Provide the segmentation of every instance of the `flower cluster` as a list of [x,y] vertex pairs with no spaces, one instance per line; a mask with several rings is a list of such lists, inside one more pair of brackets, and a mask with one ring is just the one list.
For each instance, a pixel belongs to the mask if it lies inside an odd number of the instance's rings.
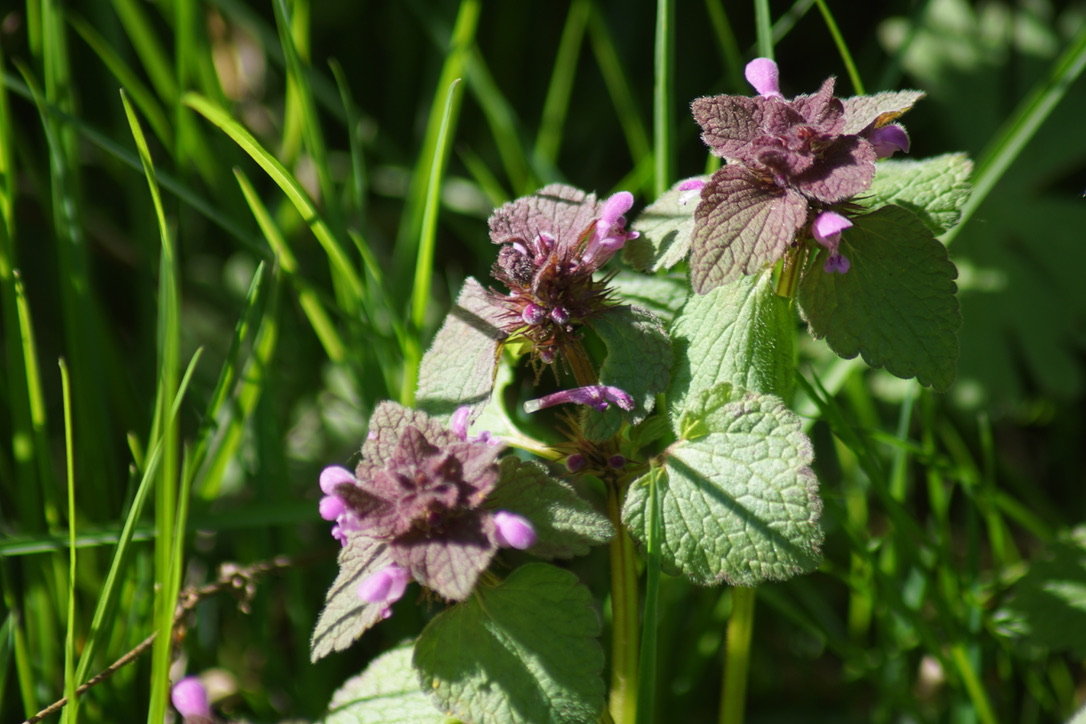
[[484,504],[498,481],[497,458],[504,448],[488,438],[467,441],[464,431],[448,430],[424,414],[385,403],[375,411],[361,461],[354,472],[335,465],[322,470],[319,484],[325,495],[320,502],[320,515],[335,523],[332,534],[346,546],[355,535],[385,545],[388,563],[364,577],[357,592],[364,601],[388,607],[402,596],[412,579],[447,599],[465,600],[499,547],[529,548],[535,541],[534,529],[526,519],[510,512],[488,510]]
[[599,203],[594,196],[568,186],[556,184],[545,187],[535,194],[505,204],[491,216],[489,224],[492,242],[502,245],[492,275],[509,289],[509,294],[493,293],[492,299],[503,311],[502,319],[505,332],[510,335],[521,335],[531,341],[534,357],[546,363],[553,362],[577,325],[604,307],[607,294],[606,280],[594,280],[593,274],[638,233],[627,231],[625,215],[634,203],[629,192],[620,192]]
[[[748,64],[745,75],[759,95],[755,98],[725,95],[695,99],[691,112],[702,129],[702,138],[714,154],[729,161],[704,185],[698,210],[692,273],[695,289],[702,293],[741,274],[751,274],[778,260],[804,230],[828,251],[824,271],[846,273],[850,262],[837,250],[841,232],[851,224],[843,214],[844,204],[869,188],[875,175],[875,160],[909,148],[908,136],[900,125],[888,123],[902,113],[915,98],[900,101],[906,107],[883,111],[876,97],[841,100],[834,96],[834,78],[827,79],[816,93],[786,100],[779,90],[777,65],[772,61],[761,57]],[[723,223],[737,217],[739,222]]]

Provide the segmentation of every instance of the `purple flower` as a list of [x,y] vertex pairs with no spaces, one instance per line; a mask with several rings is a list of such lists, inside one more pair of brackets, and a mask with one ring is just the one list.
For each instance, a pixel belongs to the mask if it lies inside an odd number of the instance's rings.
[[357,590],[359,598],[369,603],[379,604],[383,605],[382,618],[388,618],[391,614],[391,605],[400,599],[404,594],[407,586],[411,579],[408,571],[394,564],[386,567],[370,575],[360,583]]
[[841,232],[853,225],[847,218],[835,212],[826,211],[819,214],[812,223],[811,232],[814,239],[830,252],[823,268],[826,273],[846,273],[850,267],[849,259],[838,252]]
[[212,721],[212,714],[206,689],[198,677],[194,676],[188,676],[177,682],[171,689],[171,699],[174,706],[187,724],[201,724]]
[[594,273],[639,233],[626,230],[626,216],[635,200],[630,192],[618,192],[600,203],[595,196],[565,185],[555,184],[498,208],[488,220],[492,242],[502,245],[491,275],[509,289],[508,295],[492,291],[491,301],[503,310],[501,325],[506,336],[518,336],[530,342],[533,359],[548,364],[556,359],[562,345],[568,342],[577,326],[606,308],[608,290],[604,281],[594,279]]
[[524,550],[534,545],[536,538],[535,530],[529,521],[522,516],[503,510],[498,510],[493,515],[495,526],[495,536],[499,546],[504,547],[510,547],[520,550]]
[[[387,606],[400,597],[408,580],[415,580],[447,599],[462,600],[468,597],[479,574],[486,569],[501,543],[494,518],[482,505],[498,481],[497,458],[504,447],[489,440],[466,440],[467,414],[456,414],[452,431],[423,413],[382,402],[371,418],[371,433],[363,446],[363,458],[353,475],[341,468],[326,468],[320,479],[331,486],[331,496],[343,502],[333,534],[347,543],[356,535],[385,545],[388,565],[364,578],[358,594],[365,600]],[[334,503],[322,503],[322,513],[339,512]]]
[[[801,233],[824,208],[844,203],[868,189],[874,177],[877,159],[908,148],[908,138],[903,128],[897,124],[881,125],[903,113],[919,95],[908,93],[890,98],[858,97],[844,102],[834,96],[835,80],[827,78],[816,93],[787,99],[780,94],[777,65],[771,60],[759,57],[747,65],[746,76],[759,95],[754,97],[724,95],[695,99],[691,110],[712,153],[729,162],[714,173],[700,195],[692,240],[691,281],[699,294],[746,274],[756,274],[785,255],[801,237]],[[848,260],[832,252],[827,266],[834,271],[848,270]]]
[[779,72],[776,63],[770,59],[764,58],[758,58],[748,63],[745,69],[745,76],[748,81],[762,97],[782,97],[779,88]]
[[868,139],[872,144],[878,158],[886,158],[892,156],[896,151],[908,152],[910,145],[909,138],[904,128],[898,124],[891,124],[878,128],[872,129],[868,134]]
[[534,400],[530,400],[524,403],[524,409],[528,414],[556,405],[569,403],[587,405],[599,411],[605,411],[611,403],[626,411],[631,411],[634,407],[634,400],[628,393],[616,387],[601,385],[593,385],[556,392]]

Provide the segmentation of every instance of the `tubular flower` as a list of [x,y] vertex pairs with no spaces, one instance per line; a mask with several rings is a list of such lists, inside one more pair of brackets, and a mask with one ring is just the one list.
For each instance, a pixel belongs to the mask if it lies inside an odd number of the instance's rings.
[[593,385],[556,392],[534,400],[527,401],[524,405],[525,412],[531,413],[560,404],[568,403],[586,405],[603,412],[613,403],[627,412],[634,408],[634,400],[628,393],[616,387],[601,385]]
[[565,185],[555,184],[502,206],[489,219],[490,239],[501,247],[491,275],[508,288],[509,294],[491,292],[491,301],[503,310],[503,324],[506,335],[519,334],[531,342],[533,358],[548,364],[554,361],[564,342],[574,334],[577,325],[606,308],[608,291],[605,280],[594,280],[593,275],[630,240],[638,237],[638,233],[626,230],[626,217],[635,200],[630,192],[618,192],[600,203],[593,195]]
[[851,221],[836,212],[828,211],[819,214],[815,219],[812,225],[811,232],[814,239],[830,252],[823,268],[826,273],[838,272],[843,274],[847,272],[850,267],[850,263],[847,257],[839,253],[838,249],[840,241],[841,232],[853,225]]
[[188,676],[178,681],[171,689],[171,700],[174,706],[181,715],[185,724],[209,724],[213,721],[213,717],[209,702],[208,694],[206,689],[198,677],[194,676]]

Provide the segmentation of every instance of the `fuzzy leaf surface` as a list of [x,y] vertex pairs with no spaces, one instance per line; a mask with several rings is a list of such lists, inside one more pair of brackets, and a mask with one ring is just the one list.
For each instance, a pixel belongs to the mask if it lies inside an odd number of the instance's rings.
[[480,587],[472,598],[441,613],[428,624],[416,642],[414,660],[423,690],[429,692],[441,710],[472,724],[580,724],[597,721],[604,706],[603,651],[597,639],[601,621],[592,606],[591,593],[569,572],[544,563],[523,565],[495,588]]
[[346,546],[339,552],[339,572],[327,594],[325,606],[320,615],[311,640],[311,661],[315,662],[333,651],[342,651],[354,643],[364,632],[382,619],[383,605],[364,602],[357,594],[358,585],[371,574],[389,565],[392,561],[385,544],[359,535],[350,535]]
[[666,325],[670,324],[683,306],[691,290],[686,275],[670,274],[662,276],[649,275],[623,270],[615,275],[610,285],[618,294],[623,301],[646,309],[653,313]]
[[919,100],[925,96],[924,92],[913,90],[901,90],[899,91],[888,91],[865,96],[858,96],[842,99],[845,115],[844,133],[849,134],[858,133],[879,118],[878,127],[892,122],[899,116],[906,112]]
[[668,388],[672,358],[670,340],[659,318],[641,307],[624,305],[610,308],[605,312],[590,319],[587,324],[601,339],[607,347],[607,355],[601,366],[599,376],[600,384],[617,387],[634,397],[634,409],[628,412],[613,405],[602,412],[584,407],[584,434],[591,440],[603,440],[618,432],[624,420],[633,426],[646,418],[655,404],[655,396]]
[[508,455],[501,461],[499,485],[488,499],[488,506],[520,514],[530,520],[536,532],[537,541],[529,550],[532,555],[546,559],[567,558],[588,553],[591,546],[604,544],[614,536],[614,528],[607,516],[579,494],[569,482],[550,476],[542,465],[533,461],[526,461]]
[[[640,232],[641,236],[626,243],[623,250],[623,260],[634,268],[645,271],[656,271],[670,268],[685,258],[689,252],[695,222],[694,215],[699,199],[698,195],[687,191],[679,190],[682,184],[692,180],[708,181],[708,177],[702,176],[681,180],[640,213],[632,226],[633,230]],[[680,203],[684,198],[688,202]]]
[[436,416],[449,416],[460,406],[470,406],[475,414],[490,398],[501,343],[505,336],[500,323],[501,310],[489,302],[486,290],[474,279],[469,277],[465,282],[456,303],[421,361],[416,399],[418,408]]
[[968,196],[971,187],[968,181],[974,165],[964,154],[946,154],[938,157],[921,160],[886,160],[877,164],[877,173],[869,191],[858,199],[858,203],[871,208],[892,204],[905,208],[916,214],[935,235],[942,234],[957,223],[962,205]]
[[955,281],[957,272],[944,247],[916,215],[897,206],[888,206],[854,219],[854,225],[841,236],[840,250],[852,263],[847,274],[826,273],[817,259],[801,281],[799,296],[800,308],[814,338],[825,338],[831,349],[842,358],[851,359],[859,353],[870,366],[883,368],[901,378],[912,378],[941,392],[947,389],[955,378],[958,355],[957,332],[961,324]]
[[450,720],[435,707],[427,695],[420,689],[417,675],[411,665],[412,645],[407,643],[390,650],[374,659],[362,673],[347,680],[333,695],[327,716],[323,720],[323,724],[449,724]]
[[690,265],[692,287],[699,295],[744,275],[756,274],[779,259],[807,219],[808,204],[805,198],[793,189],[784,189],[758,181],[749,171],[739,165],[728,165],[715,172],[703,192],[696,210]]
[[402,406],[398,403],[386,400],[378,403],[370,417],[367,435],[362,447],[363,458],[368,467],[382,467],[391,463],[398,447],[405,427],[412,426],[422,433],[425,438],[436,444],[455,442],[456,438],[448,428],[422,411]]
[[655,474],[661,517],[661,554],[664,565],[697,583],[751,586],[770,580],[782,580],[813,569],[819,564],[822,534],[818,521],[821,510],[816,477],[809,466],[813,458],[812,446],[802,431],[800,419],[776,397],[751,393],[737,394],[726,384],[699,394],[683,417],[683,432],[695,438],[677,441],[662,455],[662,466],[632,484],[623,509],[623,519],[635,539],[644,544],[648,535],[649,477]]
[[672,335],[676,361],[669,396],[674,410],[683,410],[687,399],[725,382],[750,391],[788,397],[793,381],[793,351],[791,345],[794,316],[787,301],[776,294],[770,273],[738,278],[703,295],[692,295],[673,324]]

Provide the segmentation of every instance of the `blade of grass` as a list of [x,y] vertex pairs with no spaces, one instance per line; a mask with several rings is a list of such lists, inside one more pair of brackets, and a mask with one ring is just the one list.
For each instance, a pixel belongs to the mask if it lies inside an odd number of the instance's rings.
[[[410,261],[414,260],[416,268],[420,252],[418,246],[422,239],[422,226],[431,179],[428,174],[432,169],[436,155],[439,151],[438,143],[442,134],[455,135],[455,122],[459,115],[459,94],[450,95],[455,106],[448,109],[450,129],[446,129],[445,112],[439,111],[443,106],[441,99],[449,90],[456,79],[464,77],[481,10],[481,0],[461,0],[449,44],[449,48],[436,87],[424,138],[411,180],[397,235],[393,258],[393,288],[405,275],[404,271]],[[405,374],[403,388],[407,388],[410,375]],[[417,342],[409,332],[408,340],[417,346]],[[410,350],[405,350],[405,355],[418,354]]]
[[[287,123],[284,131],[285,141],[289,140],[292,123],[300,124],[302,142],[315,170],[322,203],[331,226],[338,231],[342,225],[342,215],[337,194],[332,180],[326,145],[311,89],[306,77],[304,66],[308,61],[309,3],[303,0],[294,0],[289,12],[284,0],[274,0],[273,7],[288,71],[287,104]],[[342,301],[349,313],[358,301],[348,296]],[[332,279],[337,280],[334,267]],[[292,158],[293,154],[287,154],[285,158]]]
[[540,127],[534,150],[534,156],[545,165],[555,167],[565,124],[569,109],[571,92],[577,73],[577,66],[580,50],[583,43],[590,10],[590,0],[574,0],[570,5],[558,46],[541,116]]
[[179,431],[167,405],[178,387],[180,354],[180,307],[179,272],[172,235],[166,220],[152,160],[138,119],[126,93],[122,89],[121,99],[143,166],[159,230],[161,247],[158,309],[158,388],[156,396],[156,423],[162,432],[163,446],[163,463],[157,480],[155,500],[155,523],[156,527],[154,631],[158,634],[153,649],[150,701],[148,724],[160,722],[165,715],[169,683],[169,670],[174,610],[180,585],[181,551],[175,544],[180,464],[180,446]]
[[400,397],[402,404],[409,406],[413,404],[421,355],[420,336],[431,294],[434,248],[436,244],[437,218],[440,205],[440,196],[452,130],[454,126],[452,116],[457,104],[459,79],[455,79],[448,89],[441,116],[441,120],[431,159],[420,240],[418,245],[410,317],[410,327],[406,340],[403,380]]
[[153,23],[146,15],[140,3],[135,0],[113,0],[112,5],[144,69],[160,97],[168,108],[174,107],[180,94],[172,68],[172,63],[164,50],[165,46],[153,31]]
[[172,128],[165,112],[150,89],[142,81],[139,76],[101,34],[79,15],[69,12],[67,19],[69,23],[83,39],[126,90],[147,119],[157,138],[173,156],[175,147]]
[[774,46],[771,17],[769,7],[768,0],[754,0],[757,45],[759,57],[774,59]]
[[815,0],[842,60],[845,66],[856,95],[865,95],[864,87],[847,45],[837,26],[836,22],[825,1],[826,0]]
[[653,108],[654,116],[654,152],[655,168],[653,198],[659,197],[670,187],[674,174],[673,116],[671,109],[674,80],[674,61],[675,9],[671,0],[658,0],[656,17]]
[[298,301],[310,324],[321,343],[328,358],[335,363],[342,363],[346,358],[346,347],[339,333],[316,293],[306,280],[299,274],[298,263],[293,253],[267,209],[259,198],[248,178],[241,169],[234,168],[234,172],[245,198],[259,226],[275,255],[276,260],[283,272],[295,287]]
[[76,618],[77,540],[77,524],[75,490],[75,473],[73,439],[71,385],[67,367],[62,357],[59,361],[61,377],[65,439],[65,454],[67,478],[69,553],[68,597],[64,671],[65,691],[69,704],[62,717],[63,721],[76,722],[78,717],[78,701],[75,695],[78,684],[75,674],[76,659],[75,642],[77,623]]
[[972,181],[972,191],[963,206],[958,224],[943,235],[942,240],[949,246],[1020,154],[1086,67],[1086,26],[1082,26],[1070,44],[1053,64],[1049,73],[1018,106],[978,159]]
[[[260,251],[260,246],[253,241],[249,232],[233,222],[230,218],[171,175],[158,172],[159,185],[193,208],[251,250]],[[85,123],[76,116],[65,112],[53,105],[45,103],[44,107],[49,116],[69,125],[98,148],[135,170],[142,171],[141,164],[137,156],[121,146],[102,132]],[[3,81],[5,87],[28,99],[34,99],[34,94],[29,86],[8,74],[4,74]]]
[[297,179],[244,128],[225,111],[198,94],[187,93],[181,101],[194,109],[223,131],[253,159],[284,192],[312,231],[328,256],[336,275],[346,283],[352,298],[365,301],[366,297],[363,283],[338,242]]
[[705,0],[706,10],[714,31],[714,36],[720,49],[722,65],[730,87],[736,90],[743,87],[743,75],[741,71],[743,64],[742,58],[735,35],[725,10],[723,0]]
[[[597,5],[593,4],[589,22],[589,36],[594,54],[625,137],[630,156],[639,168],[652,163],[653,149],[639,109],[634,99],[631,81],[627,76],[619,56],[606,19]],[[652,179],[651,171],[645,178]],[[647,190],[651,191],[651,187],[646,184]],[[628,184],[621,188],[631,188]]]

